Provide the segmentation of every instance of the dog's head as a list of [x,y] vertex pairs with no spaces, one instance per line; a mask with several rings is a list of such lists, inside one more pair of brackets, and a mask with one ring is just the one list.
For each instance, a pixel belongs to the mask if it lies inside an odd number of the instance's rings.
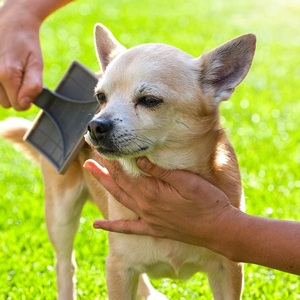
[[97,55],[104,75],[99,81],[95,91],[101,110],[93,119],[88,126],[89,132],[87,138],[102,156],[109,158],[117,158],[128,159],[144,156],[157,163],[166,167],[181,167],[173,163],[183,149],[191,148],[192,143],[200,143],[199,138],[204,135],[218,125],[218,104],[230,97],[236,87],[246,75],[251,65],[255,49],[255,35],[247,34],[232,40],[201,56],[196,58],[174,47],[162,44],[144,44],[127,50],[116,40],[108,29],[99,23],[95,27],[95,42]]

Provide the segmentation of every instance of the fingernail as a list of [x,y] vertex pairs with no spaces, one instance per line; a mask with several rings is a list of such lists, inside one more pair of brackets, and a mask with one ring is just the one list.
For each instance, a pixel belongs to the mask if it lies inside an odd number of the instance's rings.
[[86,170],[91,172],[94,171],[96,172],[98,168],[99,169],[105,174],[109,174],[108,173],[107,169],[103,167],[95,161],[90,159],[84,162],[83,166]]
[[90,159],[89,159],[85,161],[83,165],[84,168],[87,169],[91,169],[92,167],[93,161]]
[[96,229],[100,229],[101,227],[100,228],[99,224],[95,223],[97,224],[93,224],[93,227]]
[[96,229],[100,229],[101,228],[100,225],[100,223],[99,225],[97,221],[98,221],[97,219],[95,222],[94,220],[93,227]]
[[91,171],[89,170],[91,169],[88,163],[86,161],[83,165],[83,168],[87,170],[87,171]]
[[31,99],[30,99],[26,97],[22,99],[21,104],[23,107],[28,107],[31,103]]
[[137,163],[138,167],[143,170],[146,171],[150,169],[152,165],[148,158],[144,157],[140,158],[138,158]]

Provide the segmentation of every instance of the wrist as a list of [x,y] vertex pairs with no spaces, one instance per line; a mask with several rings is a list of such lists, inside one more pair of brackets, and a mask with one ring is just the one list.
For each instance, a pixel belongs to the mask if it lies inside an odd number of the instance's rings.
[[219,217],[216,221],[212,232],[210,232],[210,237],[208,241],[209,246],[208,247],[209,249],[222,255],[231,260],[235,261],[237,260],[236,247],[237,241],[241,232],[245,227],[248,220],[247,216],[245,213],[231,205],[230,204]]
[[38,4],[36,6],[34,1],[22,0],[4,0],[1,9],[1,11],[6,18],[9,19],[14,20],[18,14],[17,19],[15,23],[19,23],[22,28],[30,27],[34,29],[39,29],[42,23],[46,16],[44,18],[39,10]]

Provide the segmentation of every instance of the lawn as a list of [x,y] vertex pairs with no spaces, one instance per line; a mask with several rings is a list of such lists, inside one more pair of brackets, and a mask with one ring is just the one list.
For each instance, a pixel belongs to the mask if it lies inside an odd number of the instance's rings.
[[[125,46],[130,47],[141,43],[158,42],[171,44],[195,56],[241,34],[251,32],[257,35],[257,50],[252,68],[248,76],[229,101],[221,105],[222,121],[236,150],[241,169],[248,213],[260,216],[300,221],[300,134],[300,39],[299,35],[300,21],[299,0],[252,1],[192,0],[146,0],[75,1],[46,20],[41,29],[41,38],[45,64],[44,84],[53,89],[72,60],[77,59],[96,71],[98,66],[93,46],[93,27],[96,22],[103,22]],[[43,214],[43,188],[39,168],[29,162],[6,141],[0,140],[0,213],[0,299],[55,299],[56,291],[53,250],[47,236]],[[108,250],[106,233],[94,230],[91,225],[93,220],[99,217],[99,212],[91,205],[86,205],[80,220],[81,225],[75,241],[76,257],[78,265],[77,276],[77,289],[78,299],[107,299],[105,280],[105,260]],[[259,266],[245,264],[245,286],[243,299],[300,299],[300,286],[299,277]],[[175,281],[165,279],[152,281],[154,285],[171,299],[212,299],[205,274],[199,273],[187,282]],[[21,116],[33,120],[38,111],[36,107],[21,113],[0,108],[0,120],[10,116]]]

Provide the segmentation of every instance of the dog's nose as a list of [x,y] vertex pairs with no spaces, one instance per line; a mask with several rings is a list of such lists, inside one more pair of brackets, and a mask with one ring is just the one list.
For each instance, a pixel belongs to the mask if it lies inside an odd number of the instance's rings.
[[104,138],[104,136],[108,134],[111,130],[113,126],[113,122],[111,120],[107,119],[99,119],[101,120],[94,119],[96,120],[92,120],[88,125],[88,130],[90,133],[91,138],[98,141]]

